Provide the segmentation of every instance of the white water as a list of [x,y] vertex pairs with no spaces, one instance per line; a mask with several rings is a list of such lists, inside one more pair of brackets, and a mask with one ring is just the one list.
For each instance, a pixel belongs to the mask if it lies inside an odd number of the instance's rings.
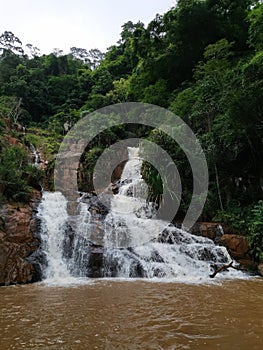
[[57,280],[70,277],[70,273],[66,262],[63,258],[63,246],[64,236],[68,219],[67,206],[67,201],[61,193],[57,192],[52,193],[50,192],[43,192],[42,202],[40,204],[38,210],[38,217],[41,221],[41,234],[43,249],[46,255],[47,261],[47,266],[44,272],[45,278]]
[[[210,265],[219,264],[225,264],[232,261],[225,248],[214,245],[213,241],[202,237],[196,237],[182,230],[172,227],[168,229],[175,241],[175,244],[159,243],[155,242],[136,247],[131,250],[119,250],[115,249],[107,251],[108,257],[108,261],[112,261],[116,260],[118,263],[118,272],[117,276],[127,278],[131,277],[136,277],[136,271],[142,271],[142,276],[148,278],[160,281],[174,281],[188,283],[205,283],[212,282],[209,276],[213,270]],[[244,274],[235,270],[229,270],[229,272],[217,275],[217,279],[231,278],[245,278]]]
[[[174,281],[189,283],[206,283],[211,281],[209,274],[214,271],[211,266],[229,263],[231,259],[226,249],[215,245],[212,240],[202,237],[195,236],[170,224],[162,234],[164,222],[155,219],[150,206],[146,203],[147,187],[141,176],[140,172],[142,161],[138,156],[139,149],[135,148],[129,148],[129,159],[122,174],[119,192],[111,201],[111,209],[106,217],[100,225],[104,222],[104,240],[103,259],[101,269],[101,275],[105,277],[117,277],[121,278],[142,277],[153,280]],[[89,266],[91,235],[97,232],[94,228],[94,221],[96,226],[96,219],[92,222],[92,214],[88,211],[89,205],[80,199],[78,206],[79,212],[74,216],[69,216],[67,212],[67,201],[63,195],[57,192],[53,193],[44,192],[42,201],[39,207],[38,217],[41,219],[43,248],[46,254],[48,265],[45,271],[45,277],[57,281],[70,281],[71,277],[85,277],[95,266]],[[229,278],[241,278],[246,277],[242,272],[230,269],[230,271],[219,274],[216,279]],[[69,227],[74,234],[73,238],[68,237]],[[68,240],[69,244],[64,244]]]
[[142,178],[141,173],[142,160],[139,156],[139,148],[129,147],[128,148],[129,159],[124,168],[120,181],[122,184],[117,195],[115,195],[111,202],[111,210],[105,221],[105,237],[104,244],[106,248],[121,247],[125,248],[137,246],[149,241],[156,236],[164,225],[162,222],[148,218],[154,214],[151,207],[146,201],[148,192],[146,184]]
[[[158,237],[162,232],[165,226],[163,221],[158,220],[151,216],[152,211],[150,206],[146,203],[147,193],[147,186],[142,178],[141,173],[142,160],[139,157],[139,148],[132,148],[128,147],[129,159],[124,168],[121,179],[122,184],[117,195],[113,199],[111,205],[111,210],[105,221],[105,246],[108,248],[105,254],[105,273],[111,276],[112,262],[115,267],[117,266],[117,276],[126,278],[135,277],[139,272],[139,275],[148,278],[159,278],[193,283],[207,281],[213,269],[211,267],[212,264],[224,264],[232,261],[226,249],[227,248],[217,246],[208,238],[194,236],[183,230],[170,225],[166,228],[166,236],[175,244],[162,243],[158,243]],[[228,278],[242,277],[242,273],[233,270],[227,273]],[[116,247],[132,247],[132,249],[116,249]]]
[[77,207],[77,215],[72,218],[70,216],[70,224],[73,229],[75,233],[72,245],[72,255],[68,262],[68,266],[72,276],[85,277],[86,268],[88,257],[88,253],[90,233],[91,223],[90,225],[91,215],[87,209],[87,205],[81,202],[81,197]]
[[33,160],[32,164],[36,167],[39,167],[40,165],[40,158],[38,153],[37,150],[33,144],[30,144],[30,150],[32,154],[32,158]]

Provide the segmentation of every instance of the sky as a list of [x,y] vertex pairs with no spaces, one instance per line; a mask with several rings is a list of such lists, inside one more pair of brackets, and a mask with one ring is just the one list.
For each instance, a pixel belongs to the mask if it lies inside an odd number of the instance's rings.
[[70,47],[76,47],[88,49],[97,48],[104,52],[112,45],[116,44],[120,37],[121,27],[124,23],[130,20],[136,22],[140,21],[147,24],[153,19],[157,13],[162,14],[168,11],[171,7],[175,5],[175,0],[62,0],[0,0],[0,35],[5,31],[11,31],[21,40],[24,46],[29,43],[39,48],[42,54],[52,53],[54,48],[62,49],[66,53],[70,52]]

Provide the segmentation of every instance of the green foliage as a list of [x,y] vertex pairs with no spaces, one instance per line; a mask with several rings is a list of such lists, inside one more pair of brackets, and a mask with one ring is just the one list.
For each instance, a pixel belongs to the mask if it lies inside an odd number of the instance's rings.
[[27,154],[25,152],[20,146],[16,146],[4,147],[0,156],[1,160],[0,167],[0,181],[1,191],[4,196],[9,199],[16,201],[28,201],[30,197],[30,189],[26,181],[26,177],[28,162]]
[[239,207],[233,205],[231,209],[222,211],[218,211],[216,215],[213,217],[213,221],[223,223],[241,232],[245,233],[248,229],[247,220],[245,220],[245,218],[248,214],[248,212],[244,213]]
[[23,115],[23,111],[21,108],[21,100],[14,96],[0,96],[0,117],[5,117],[9,120],[11,124],[16,124],[21,118],[22,113]]
[[78,180],[79,190],[82,191],[92,191],[94,187],[90,187],[90,184],[92,184],[93,171],[97,161],[99,157],[102,153],[103,152],[103,148],[98,147],[94,147],[85,152],[83,156],[82,157],[81,166],[78,173]]
[[149,86],[145,88],[143,102],[149,103],[157,105],[164,107],[167,107],[169,104],[169,94],[166,81],[162,79],[163,80],[158,80],[155,84],[149,85]]
[[250,12],[249,17],[250,22],[249,33],[249,43],[256,48],[256,49],[261,50],[263,49],[263,3],[257,6]]
[[149,187],[149,191],[147,200],[150,202],[153,202],[159,205],[160,205],[161,201],[162,201],[163,189],[163,185],[161,177],[157,170],[151,165],[148,163],[144,162],[143,165],[142,170],[142,174],[144,179]]
[[123,78],[119,79],[121,80],[115,81],[113,83],[113,90],[112,90],[106,94],[107,103],[108,105],[118,103],[124,102],[128,101],[128,93],[130,85],[130,81]]
[[[26,133],[28,134],[24,135],[23,140],[24,144],[28,147],[30,147],[30,144],[34,146],[34,147],[38,147],[39,143],[39,135],[37,135],[33,133]],[[32,129],[31,130],[32,132]]]
[[0,136],[2,134],[4,129],[5,129],[6,125],[2,119],[0,115]]
[[51,162],[53,161],[59,149],[61,141],[62,141],[63,137],[62,135],[56,133],[55,130],[47,129],[45,130],[33,127],[28,129],[26,134],[24,135],[23,136],[23,141],[26,147],[30,148],[31,144],[40,151],[43,157],[46,161]]
[[93,80],[95,83],[92,88],[92,93],[95,94],[100,94],[104,95],[109,91],[110,91],[113,86],[113,79],[110,73],[107,68],[101,67],[98,68],[98,69],[93,72],[91,76]]
[[[161,205],[163,200],[163,186],[165,186],[172,201],[178,201],[177,195],[178,189],[178,180],[175,175],[170,169],[171,164],[170,163],[172,158],[175,163],[179,173],[183,188],[182,199],[177,216],[179,218],[185,215],[191,200],[192,188],[192,179],[190,166],[186,156],[180,146],[164,132],[154,128],[150,133],[148,137],[149,140],[160,147],[167,152],[171,158],[168,158],[160,170],[162,174],[163,180],[162,179],[160,174],[153,166],[148,163],[144,163],[142,171],[142,175],[149,188],[149,200]],[[153,148],[152,148],[146,152],[151,152],[151,159],[153,159],[158,152],[155,152]],[[180,129],[174,132],[180,133]],[[158,164],[158,159],[156,159],[156,164]],[[161,181],[167,181],[164,183]]]
[[263,260],[263,200],[260,200],[253,208],[251,211],[251,219],[249,225],[249,238],[252,249],[253,254],[256,260],[258,261]]
[[219,79],[224,72],[230,65],[229,58],[234,54],[231,52],[231,48],[233,45],[233,43],[229,43],[226,39],[222,39],[215,43],[216,44],[211,44],[206,47],[203,54],[205,62],[199,63],[196,67],[194,76],[196,80],[201,79],[208,76],[212,77],[214,80]]

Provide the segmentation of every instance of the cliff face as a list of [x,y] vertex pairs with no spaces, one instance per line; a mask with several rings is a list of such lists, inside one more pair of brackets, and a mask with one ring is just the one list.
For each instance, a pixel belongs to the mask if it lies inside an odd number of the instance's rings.
[[28,283],[38,281],[40,278],[39,272],[33,262],[32,255],[39,247],[40,241],[36,236],[36,221],[34,218],[34,214],[35,208],[41,196],[40,192],[34,192],[34,197],[30,203],[21,207],[7,203],[2,206],[0,210],[0,285],[6,285],[18,283]]
[[[20,283],[28,283],[40,280],[41,276],[37,261],[35,257],[38,253],[38,249],[40,245],[40,239],[37,235],[37,220],[34,218],[38,204],[41,198],[41,194],[37,176],[33,178],[31,173],[26,168],[27,162],[24,160],[23,171],[19,175],[27,180],[28,185],[31,189],[29,194],[30,200],[25,203],[16,203],[14,198],[4,195],[4,186],[0,183],[0,196],[1,200],[0,207],[0,285],[6,285]],[[0,147],[1,151],[15,147],[21,148],[24,153],[28,155],[28,163],[35,164],[30,149],[23,140],[25,134],[22,130],[22,126],[12,124],[9,119],[1,117],[1,122],[5,127],[1,130],[0,139]],[[4,181],[10,181],[8,175],[2,175]],[[16,160],[9,155],[10,164]],[[8,162],[3,166],[8,167]]]

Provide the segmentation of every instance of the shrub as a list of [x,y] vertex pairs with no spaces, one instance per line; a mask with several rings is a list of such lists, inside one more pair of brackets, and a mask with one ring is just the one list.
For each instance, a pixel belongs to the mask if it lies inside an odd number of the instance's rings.
[[253,255],[256,261],[258,261],[263,260],[263,200],[260,200],[254,207],[251,212],[252,212],[251,219],[249,223],[249,239],[251,246]]
[[30,188],[28,185],[25,177],[26,173],[26,169],[28,165],[28,157],[24,149],[18,146],[5,146],[2,150],[0,157],[0,183],[1,187],[2,195],[8,199],[25,202],[29,200],[30,196]]

